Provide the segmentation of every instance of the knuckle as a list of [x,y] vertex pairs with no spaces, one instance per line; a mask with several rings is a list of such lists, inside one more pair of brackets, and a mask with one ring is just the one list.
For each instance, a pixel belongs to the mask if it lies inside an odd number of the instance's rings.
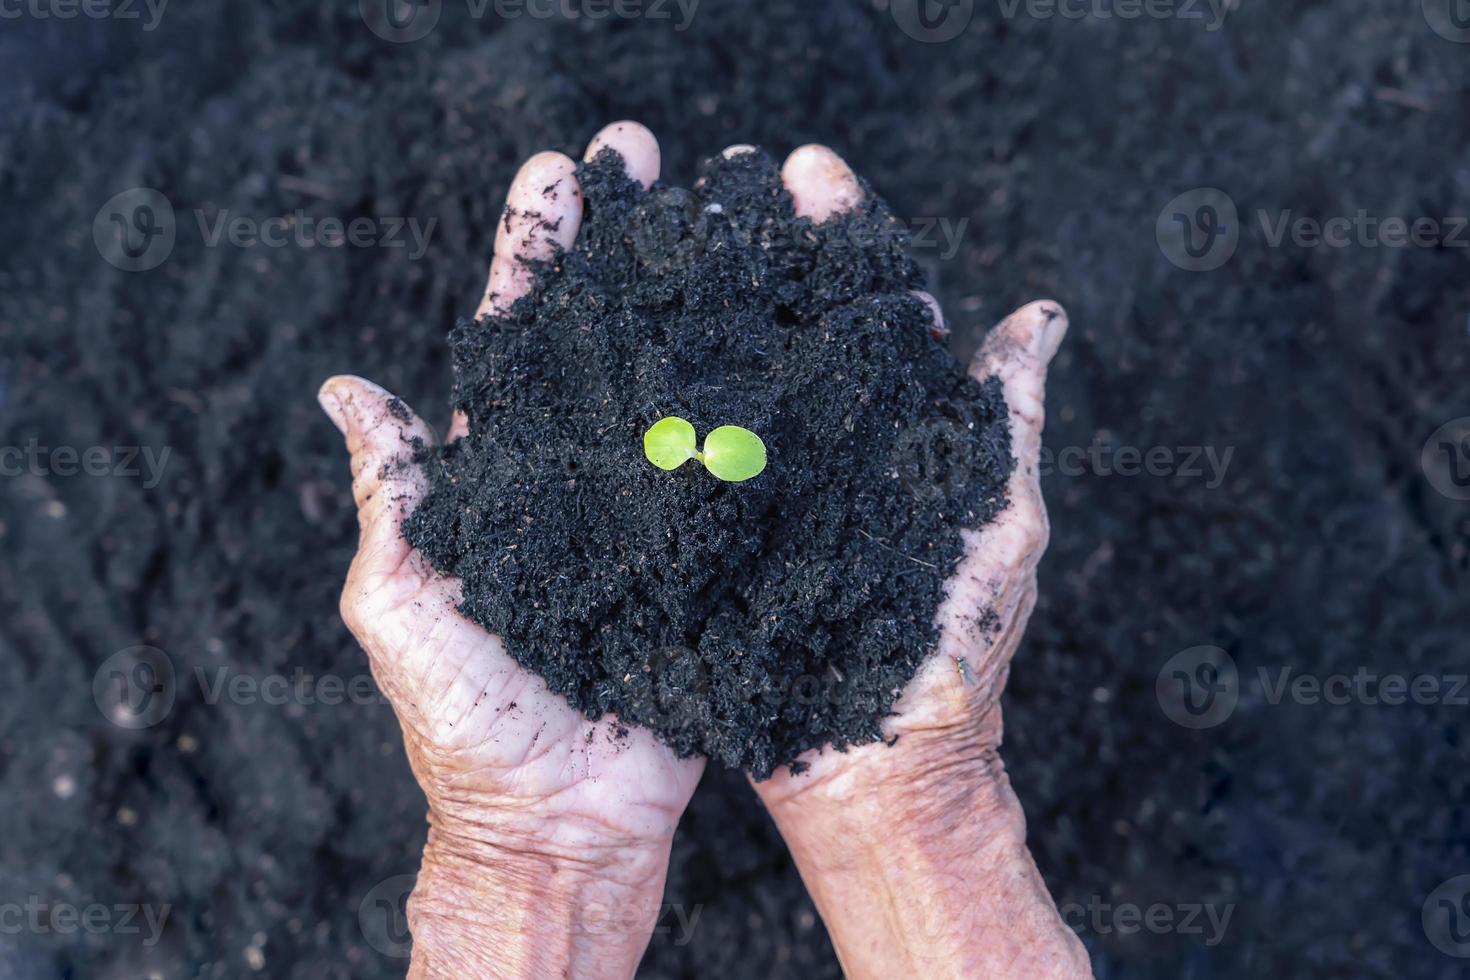
[[1028,496],[1021,506],[1018,517],[1021,528],[1021,539],[1024,552],[1028,554],[1044,551],[1050,540],[1050,525],[1045,509],[1037,498]]
[[339,613],[350,631],[356,636],[361,636],[362,616],[362,603],[359,592],[350,579],[339,599]]
[[1009,571],[1023,570],[1031,566],[1049,542],[1050,529],[1047,517],[1038,495],[1029,492],[1021,495],[1014,501],[999,536],[1001,561]]

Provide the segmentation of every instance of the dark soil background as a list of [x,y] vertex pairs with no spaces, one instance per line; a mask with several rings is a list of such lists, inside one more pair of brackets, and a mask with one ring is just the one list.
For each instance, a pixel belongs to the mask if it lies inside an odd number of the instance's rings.
[[[1044,480],[1054,528],[1038,609],[1011,678],[1006,755],[1042,869],[1105,978],[1455,978],[1466,963],[1421,915],[1435,888],[1470,871],[1470,714],[1462,703],[1274,703],[1259,674],[1466,674],[1470,504],[1437,491],[1419,461],[1431,433],[1469,412],[1465,233],[1452,220],[1470,214],[1466,103],[1470,50],[1430,28],[1438,3],[1332,0],[1243,4],[1211,31],[1209,5],[1180,2],[1172,17],[1040,16],[1048,7],[979,2],[957,37],[925,44],[907,1],[702,2],[686,32],[672,19],[482,18],[447,0],[436,28],[412,43],[390,43],[369,30],[359,4],[195,2],[136,20],[10,16],[0,26],[0,447],[139,447],[171,453],[157,483],[115,465],[106,476],[69,475],[61,456],[0,480],[0,977],[401,977],[406,963],[390,904],[416,866],[425,812],[385,704],[334,704],[331,686],[367,673],[335,607],[355,538],[341,441],[313,402],[319,381],[343,370],[377,379],[426,411],[442,403],[450,382],[445,332],[477,302],[505,188],[522,159],[548,146],[576,153],[605,121],[637,117],[661,135],[670,181],[687,185],[699,157],[741,140],[782,152],[812,139],[832,143],[901,214],[965,229],[958,249],[918,246],[963,352],[1014,306],[1047,295],[1068,306],[1074,329],[1052,374],[1048,446],[1172,448],[1166,476],[1119,476],[1111,463],[1058,467]],[[679,835],[667,899],[697,925],[654,937],[647,977],[837,977],[837,965],[781,845],[740,777],[711,770]],[[427,248],[208,245],[195,216],[436,219]],[[128,273],[102,260],[91,230],[111,197],[153,187],[171,202],[176,243],[156,269]],[[1273,245],[1255,214],[1353,218],[1361,208],[1375,217],[1436,218],[1452,242],[1436,247]],[[1203,644],[1226,650],[1241,676],[1238,706],[1201,731],[1175,724],[1155,684],[1173,657]],[[1195,273],[1156,223],[1204,210],[1169,202],[1201,186],[1221,189],[1238,207],[1239,247],[1217,270]],[[170,912],[160,942],[112,909],[131,902]],[[1234,451],[1223,481],[1184,465],[1194,446]],[[1223,936],[1178,926],[1199,905],[1232,915]],[[1139,929],[1118,907],[1170,909],[1176,927]],[[58,912],[105,905],[109,927],[89,932]],[[108,719],[124,695],[151,725],[124,729]],[[311,676],[284,696],[266,678]]]

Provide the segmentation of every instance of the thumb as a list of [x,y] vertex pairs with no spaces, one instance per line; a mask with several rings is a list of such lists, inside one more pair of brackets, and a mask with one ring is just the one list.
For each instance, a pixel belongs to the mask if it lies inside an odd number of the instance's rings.
[[1069,319],[1063,308],[1054,301],[1044,300],[1029,304],[1013,313],[992,330],[971,363],[970,373],[978,382],[994,376],[999,378],[1011,416],[1012,451],[1018,463],[1013,477],[1012,500],[1017,503],[1017,490],[1033,492],[1039,497],[1039,457],[1045,416],[1044,401],[1048,366],[1068,331]]
[[401,523],[419,504],[429,488],[424,463],[436,445],[433,431],[400,400],[377,385],[360,378],[343,375],[328,379],[319,391],[317,400],[344,437],[350,454],[354,496],[358,512],[361,535],[352,575],[366,588],[399,570],[412,550],[400,533]]

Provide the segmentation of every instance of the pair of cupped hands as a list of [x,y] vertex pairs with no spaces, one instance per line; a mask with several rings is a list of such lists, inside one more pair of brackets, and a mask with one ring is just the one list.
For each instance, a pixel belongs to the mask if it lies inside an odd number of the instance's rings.
[[[408,913],[414,941],[410,977],[631,977],[660,914],[671,839],[704,768],[701,758],[680,759],[649,730],[637,728],[617,739],[617,718],[590,721],[509,656],[500,639],[459,614],[459,580],[437,574],[404,540],[399,526],[427,492],[427,475],[413,462],[416,445],[434,445],[435,432],[381,388],[360,378],[339,375],[323,384],[319,402],[347,439],[361,538],[341,599],[342,616],[368,654],[375,679],[396,710],[412,769],[429,802],[430,835]],[[938,612],[939,647],[906,688],[884,728],[891,742],[808,752],[800,775],[784,769],[753,787],[782,831],[849,976],[1089,977],[1081,946],[1062,924],[1025,847],[1024,819],[1000,762],[1002,688],[1036,596],[1036,568],[1049,534],[1037,476],[1046,371],[1069,323],[1058,304],[1039,301],[1014,313],[992,331],[969,369],[976,379],[999,376],[1010,411],[1014,467],[1007,510],[982,530],[962,530],[967,547]],[[509,192],[479,316],[504,311],[532,287],[531,265],[575,244],[584,208],[572,158],[546,151],[523,165]],[[819,224],[861,203],[864,191],[848,166],[830,149],[812,144],[792,152],[781,172],[797,213]],[[660,148],[652,133],[635,122],[606,127],[587,148],[587,160],[609,147],[621,154],[630,177],[650,188],[660,177]],[[464,435],[464,419],[454,418],[447,439]],[[923,293],[941,323],[937,301]]]

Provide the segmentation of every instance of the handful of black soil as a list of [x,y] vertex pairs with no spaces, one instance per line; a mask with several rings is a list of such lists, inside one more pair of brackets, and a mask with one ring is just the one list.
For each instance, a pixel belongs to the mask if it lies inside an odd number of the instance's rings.
[[[818,226],[797,217],[774,164],[764,153],[712,159],[697,193],[657,186],[650,193],[625,176],[619,156],[609,150],[579,170],[587,211],[575,250],[538,269],[534,290],[505,317],[460,323],[451,335],[460,406],[471,429],[432,464],[433,492],[404,526],[407,537],[438,569],[464,579],[464,614],[503,638],[510,654],[592,718],[607,712],[654,730],[682,754],[701,753],[764,778],[808,748],[876,741],[883,718],[938,638],[933,617],[964,547],[959,531],[987,523],[1004,505],[1011,458],[1006,406],[996,379],[976,384],[932,335],[928,308],[908,292],[923,285],[902,227],[870,192],[860,212]],[[642,435],[652,423],[671,414],[691,421],[701,438],[720,425],[740,425],[761,435],[770,453],[767,470],[747,483],[722,483],[695,461],[666,473],[644,459]]]

